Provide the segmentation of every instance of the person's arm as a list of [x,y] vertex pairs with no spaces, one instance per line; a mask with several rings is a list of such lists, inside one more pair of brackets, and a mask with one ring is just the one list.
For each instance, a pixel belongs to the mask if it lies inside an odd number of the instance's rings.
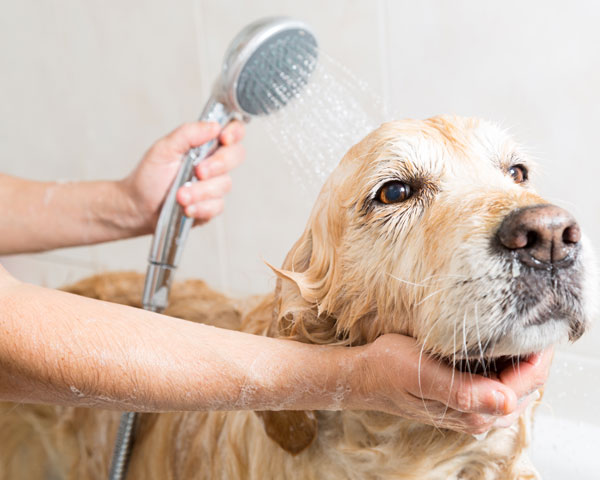
[[238,122],[233,122],[220,133],[217,124],[195,122],[183,125],[153,145],[133,172],[126,179],[118,181],[66,182],[40,182],[0,175],[0,232],[0,255],[39,251],[63,247],[97,243],[151,233],[156,223],[162,202],[177,172],[183,155],[191,148],[202,144],[218,136],[223,146],[197,167],[196,174],[201,181],[178,191],[178,200],[186,209],[186,214],[200,222],[207,221],[222,211],[224,194],[231,188],[231,181],[227,173],[243,160],[243,150],[238,143],[243,135],[243,126]]
[[[538,367],[519,392],[500,382],[476,376],[470,378],[425,358],[421,367],[421,381],[419,385],[418,349],[412,339],[398,335],[385,335],[370,345],[350,348],[310,345],[215,328],[132,308],[20,283],[0,270],[0,400],[31,403],[52,403],[140,411],[266,409],[373,409],[414,418],[443,427],[476,433],[516,411],[518,396],[545,376],[547,364]],[[501,401],[493,392],[502,392]],[[445,403],[450,405],[442,418]]]

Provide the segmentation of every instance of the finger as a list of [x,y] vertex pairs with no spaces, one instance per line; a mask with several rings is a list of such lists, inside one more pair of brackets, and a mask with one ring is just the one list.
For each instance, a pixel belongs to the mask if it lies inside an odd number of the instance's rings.
[[176,153],[181,154],[187,153],[191,148],[199,146],[217,137],[220,131],[220,127],[218,123],[210,122],[190,122],[182,125],[177,128],[160,141],[164,143],[164,147]]
[[177,193],[177,199],[180,205],[184,207],[200,203],[207,200],[221,198],[230,191],[232,184],[231,178],[226,174],[206,180],[188,183],[180,188]]
[[517,400],[515,393],[508,387],[500,382],[478,375],[458,371],[445,363],[431,358],[422,354],[420,364],[419,385],[413,385],[408,389],[412,394],[439,401],[453,409],[463,412],[482,413],[496,415],[502,415],[512,412],[516,408]]
[[228,146],[219,148],[215,153],[199,164],[196,168],[196,175],[199,179],[203,180],[227,173],[242,163],[245,157],[245,149],[239,144],[235,144]]
[[516,394],[518,398],[524,397],[543,386],[548,376],[549,371],[553,356],[553,348],[549,348],[539,354],[531,356],[527,359],[519,362],[516,366],[510,366],[505,369],[499,374],[499,378],[502,383],[512,389]]
[[233,121],[228,124],[219,135],[220,142],[224,145],[230,145],[237,142],[241,141],[245,134],[245,128],[242,122],[238,121]]
[[484,414],[465,414],[461,419],[461,423],[456,429],[460,431],[474,435],[485,435],[493,427],[494,427],[498,417]]
[[[412,419],[419,422],[435,426],[438,428],[445,428],[466,433],[481,432],[485,431],[492,427],[495,421],[498,417],[493,415],[461,412],[453,409],[442,403],[434,400],[430,400],[415,396],[409,395],[402,404],[401,416]],[[398,414],[398,412],[391,411],[392,414]]]
[[450,409],[443,405],[439,404],[439,407],[443,408],[442,412],[434,416],[429,413],[421,418],[421,421],[435,426],[439,428],[445,428],[465,433],[477,435],[486,433],[494,426],[496,421],[499,417],[492,415],[485,414],[465,413]]
[[201,222],[207,222],[224,211],[224,198],[215,198],[196,203],[185,207],[185,214],[189,217]]
[[517,409],[512,413],[508,415],[497,418],[494,423],[494,427],[506,428],[512,426],[529,406],[532,403],[537,401],[541,396],[540,392],[537,390],[525,397],[524,397],[519,400]]

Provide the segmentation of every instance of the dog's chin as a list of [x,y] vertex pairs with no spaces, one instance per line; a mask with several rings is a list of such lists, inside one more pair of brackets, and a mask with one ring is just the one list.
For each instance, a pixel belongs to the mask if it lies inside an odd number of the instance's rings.
[[496,341],[488,341],[485,354],[481,354],[478,347],[473,348],[467,355],[463,353],[444,358],[446,362],[455,367],[459,371],[491,377],[496,377],[505,369],[511,367],[518,368],[521,362],[532,362],[535,356],[540,355],[542,351],[570,337],[570,331],[569,322],[562,320],[551,320],[545,322],[524,327],[513,328],[504,333],[501,338]]

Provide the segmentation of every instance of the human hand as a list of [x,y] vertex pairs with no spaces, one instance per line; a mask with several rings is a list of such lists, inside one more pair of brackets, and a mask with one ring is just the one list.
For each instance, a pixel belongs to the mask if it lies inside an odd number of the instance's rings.
[[244,126],[239,122],[234,120],[221,131],[219,125],[215,123],[198,122],[186,123],[155,143],[146,153],[134,171],[120,183],[133,210],[136,221],[140,221],[139,230],[145,233],[150,233],[154,230],[163,201],[179,169],[183,155],[190,149],[201,145],[217,137],[222,145],[215,153],[200,163],[196,168],[195,173],[199,181],[180,188],[177,194],[177,200],[184,209],[186,215],[196,220],[196,224],[205,223],[223,211],[224,205],[224,195],[231,189],[231,177],[227,174],[244,160],[244,149],[239,143],[244,135]]
[[497,380],[474,374],[463,373],[440,361],[423,354],[415,340],[410,337],[394,334],[386,334],[364,348],[360,365],[360,374],[355,376],[357,384],[351,387],[353,392],[357,392],[358,403],[347,407],[382,411],[439,427],[472,434],[485,433],[493,427],[507,427],[513,424],[531,402],[539,397],[538,390],[546,380],[554,351],[550,349],[521,362],[515,367],[508,367],[501,372]]

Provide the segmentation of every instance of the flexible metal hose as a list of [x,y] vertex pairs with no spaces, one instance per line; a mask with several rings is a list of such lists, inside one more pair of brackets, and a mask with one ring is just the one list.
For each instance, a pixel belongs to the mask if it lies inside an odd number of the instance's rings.
[[137,412],[126,412],[122,414],[117,435],[117,439],[115,443],[109,475],[109,480],[122,480],[126,473],[133,442],[133,431],[137,417]]

